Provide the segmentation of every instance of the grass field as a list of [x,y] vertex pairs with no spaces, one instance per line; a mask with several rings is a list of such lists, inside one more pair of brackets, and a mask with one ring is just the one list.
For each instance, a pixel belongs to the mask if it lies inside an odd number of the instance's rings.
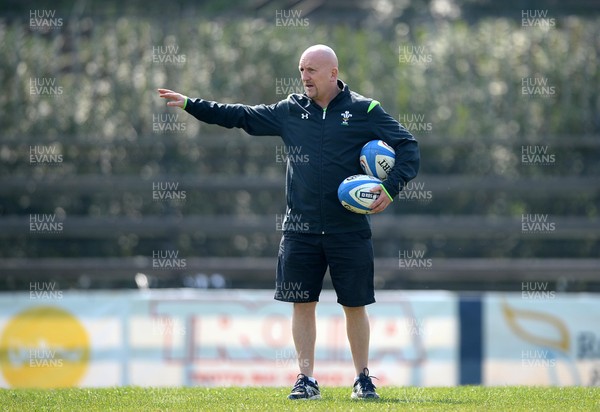
[[493,387],[464,386],[449,388],[405,388],[391,387],[378,389],[382,399],[369,401],[355,401],[350,399],[350,390],[346,388],[322,388],[322,401],[290,401],[286,399],[290,388],[145,388],[133,387],[93,389],[27,390],[29,389],[0,390],[0,409],[4,411],[192,411],[328,411],[399,410],[471,411],[600,411],[600,388],[578,387]]

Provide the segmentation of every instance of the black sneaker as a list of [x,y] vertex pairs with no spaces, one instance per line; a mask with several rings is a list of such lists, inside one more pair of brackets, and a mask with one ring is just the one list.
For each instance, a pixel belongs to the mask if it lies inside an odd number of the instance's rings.
[[297,374],[297,380],[288,398],[289,399],[295,400],[299,399],[304,400],[312,400],[321,399],[319,387],[316,381],[313,383],[308,377],[303,374]]
[[378,378],[369,376],[369,372],[368,368],[364,368],[362,373],[360,373],[359,378],[355,381],[352,392],[351,397],[353,399],[379,399],[379,395],[375,391],[376,388],[372,381],[371,377],[376,379]]

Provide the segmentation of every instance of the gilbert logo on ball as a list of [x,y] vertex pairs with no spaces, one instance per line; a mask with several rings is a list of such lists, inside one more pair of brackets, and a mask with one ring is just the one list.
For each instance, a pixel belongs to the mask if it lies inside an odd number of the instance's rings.
[[372,213],[370,205],[379,197],[380,193],[369,191],[373,188],[381,184],[381,180],[375,177],[361,174],[348,177],[341,183],[338,189],[338,198],[343,206],[347,209],[355,213],[364,214],[368,214]]
[[360,155],[360,164],[363,170],[367,175],[376,177],[382,180],[386,179],[388,174],[395,164],[395,152],[393,148],[381,140],[372,140],[363,146]]

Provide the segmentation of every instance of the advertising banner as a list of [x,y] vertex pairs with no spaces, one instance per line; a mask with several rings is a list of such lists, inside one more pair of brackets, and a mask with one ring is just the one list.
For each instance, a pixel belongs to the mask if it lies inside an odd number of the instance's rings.
[[567,386],[571,385],[594,386],[600,385],[600,299],[595,294],[561,294],[547,290],[543,282],[527,282],[520,294],[510,294],[492,293],[486,295],[483,306],[485,339],[483,373],[484,385],[548,385]]
[[[35,286],[29,293],[0,294],[0,387],[49,387],[137,385],[142,386],[218,386],[241,385],[290,386],[298,373],[298,363],[291,335],[291,305],[273,300],[273,291],[229,290],[178,290],[91,292],[56,291],[51,284]],[[382,291],[377,294],[378,303],[368,306],[371,328],[370,369],[381,385],[447,386],[457,384],[457,296],[446,292],[400,292]],[[349,386],[355,375],[346,334],[344,314],[332,291],[324,291],[317,307],[317,335],[315,375],[322,385]]]

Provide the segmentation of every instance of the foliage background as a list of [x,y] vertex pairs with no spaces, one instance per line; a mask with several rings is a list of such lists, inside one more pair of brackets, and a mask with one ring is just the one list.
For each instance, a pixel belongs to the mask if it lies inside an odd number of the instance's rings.
[[[419,115],[432,125],[431,133],[414,132],[423,150],[421,174],[432,181],[453,175],[485,180],[489,187],[482,192],[463,187],[436,195],[438,200],[426,205],[408,203],[389,211],[389,215],[518,217],[533,210],[554,216],[584,218],[597,225],[599,200],[600,67],[600,20],[595,9],[582,11],[579,1],[563,7],[556,3],[532,2],[530,8],[548,9],[557,24],[552,28],[523,27],[518,2],[505,2],[503,7],[487,2],[327,2],[321,11],[301,10],[310,23],[305,27],[281,27],[276,24],[276,11],[294,9],[291,2],[127,2],[10,2],[0,7],[0,125],[0,217],[6,219],[38,213],[94,218],[158,216],[275,216],[284,212],[282,189],[190,190],[186,203],[152,203],[150,183],[166,176],[182,181],[187,177],[284,177],[284,166],[274,161],[278,138],[252,138],[242,132],[204,125],[180,112],[178,120],[187,123],[185,133],[154,133],[153,116],[176,113],[157,98],[156,89],[163,86],[190,95],[223,102],[270,103],[286,97],[278,94],[275,79],[296,79],[298,55],[310,44],[327,43],[339,54],[341,77],[354,90],[377,99],[392,116]],[[106,238],[32,238],[24,231],[0,237],[1,257],[106,257],[149,256],[157,247],[175,247],[185,256],[275,256],[280,234],[274,230],[212,239],[200,230],[194,233],[169,233],[154,237],[118,232]],[[502,239],[447,239],[442,235],[432,239],[403,240],[404,244],[426,247],[431,257],[597,257],[600,253],[598,236],[582,236],[570,239],[548,237],[524,238],[517,233]],[[120,191],[103,184],[88,190],[44,189],[46,183],[87,176],[105,177],[109,183],[131,178],[139,182]],[[57,146],[66,158],[60,167],[33,167],[27,162],[31,145]],[[550,167],[525,166],[520,162],[522,146],[547,145],[558,161]],[[28,18],[31,9],[52,9],[65,23],[59,30],[31,31]],[[558,91],[552,96],[528,96],[521,93],[522,79],[543,77]],[[55,78],[63,93],[57,97],[29,94],[31,78]],[[152,54],[159,47],[175,47],[186,60],[182,65],[153,63]],[[404,47],[422,48],[431,58],[431,64],[411,64],[398,61]],[[543,194],[518,186],[552,177],[565,178],[571,187],[547,187]],[[379,239],[376,250],[392,256],[399,248]],[[495,178],[507,179],[519,190],[495,189]]]

